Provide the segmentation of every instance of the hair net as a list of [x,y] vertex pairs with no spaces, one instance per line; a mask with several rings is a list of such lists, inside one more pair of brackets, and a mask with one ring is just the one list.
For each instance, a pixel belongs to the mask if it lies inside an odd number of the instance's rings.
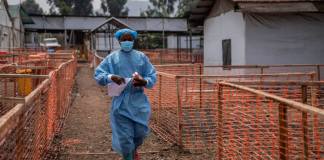
[[115,37],[118,41],[121,37],[121,36],[127,33],[131,35],[133,39],[136,39],[137,37],[137,32],[133,30],[129,29],[125,28],[127,29],[122,29],[118,30],[115,34]]

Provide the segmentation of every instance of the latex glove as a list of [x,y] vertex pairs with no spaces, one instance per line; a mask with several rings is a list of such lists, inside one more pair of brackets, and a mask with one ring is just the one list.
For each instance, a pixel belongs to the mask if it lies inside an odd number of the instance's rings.
[[112,75],[111,78],[112,81],[119,85],[122,85],[120,84],[125,83],[125,79],[124,78],[117,75]]
[[147,82],[143,77],[136,72],[133,74],[133,86],[137,87],[141,87],[146,86]]

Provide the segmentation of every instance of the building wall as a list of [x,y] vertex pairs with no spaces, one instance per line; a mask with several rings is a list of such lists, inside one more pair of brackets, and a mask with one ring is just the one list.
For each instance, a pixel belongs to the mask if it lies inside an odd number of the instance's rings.
[[[222,40],[227,39],[231,39],[231,47],[232,61],[232,65],[236,65],[245,64],[245,24],[242,13],[232,11],[221,14],[215,17],[210,17],[205,20],[204,27],[204,65],[223,65],[222,50]],[[206,74],[215,74],[219,72],[212,68],[205,68]]]
[[246,15],[246,64],[309,64],[324,63],[324,14],[314,14],[301,14],[297,15],[291,14],[269,15],[256,14],[254,15]]
[[[177,36],[175,35],[170,35],[168,36],[167,37],[167,46],[165,47],[172,49],[176,49],[177,47]],[[188,36],[179,36],[180,41],[179,48],[185,49],[189,49],[190,47],[190,37]],[[201,48],[202,48],[201,44],[203,41],[202,39],[201,41],[201,36],[192,36],[192,48],[196,49]]]
[[9,15],[6,9],[3,1],[0,1],[0,50],[8,50],[8,49],[10,46],[11,45],[9,40],[12,35],[11,36],[11,31],[12,23],[10,19]]

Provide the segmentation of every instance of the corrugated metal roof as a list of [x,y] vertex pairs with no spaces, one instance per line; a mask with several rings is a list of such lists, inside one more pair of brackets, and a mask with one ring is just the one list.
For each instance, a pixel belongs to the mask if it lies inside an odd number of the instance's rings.
[[290,2],[319,2],[324,0],[233,0],[231,1],[238,2],[247,2],[262,3],[275,3]]
[[[234,1],[237,11],[245,12],[272,13],[296,12],[324,12],[324,0],[227,0],[233,3]],[[190,13],[189,21],[198,25],[203,24],[203,20],[207,17],[216,1],[221,1],[219,0],[196,0],[191,10],[191,15]]]
[[[108,19],[104,17],[77,17],[71,16],[67,17],[51,16],[32,16],[32,20],[36,23],[24,25],[25,29],[28,30],[46,29],[47,30],[89,30],[89,31],[96,27],[100,25]],[[184,32],[188,31],[187,19],[177,18],[169,19],[171,18],[139,18],[134,17],[130,18],[118,18],[118,20],[124,23],[135,30],[139,31],[158,32],[164,31],[169,32]]]

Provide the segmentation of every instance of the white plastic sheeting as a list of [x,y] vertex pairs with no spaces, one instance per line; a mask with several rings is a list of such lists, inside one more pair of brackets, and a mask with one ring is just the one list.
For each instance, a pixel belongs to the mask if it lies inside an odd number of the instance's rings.
[[245,16],[246,26],[246,63],[249,64],[315,64],[324,63],[324,14],[318,13],[311,13],[307,14],[302,14],[248,14]]

